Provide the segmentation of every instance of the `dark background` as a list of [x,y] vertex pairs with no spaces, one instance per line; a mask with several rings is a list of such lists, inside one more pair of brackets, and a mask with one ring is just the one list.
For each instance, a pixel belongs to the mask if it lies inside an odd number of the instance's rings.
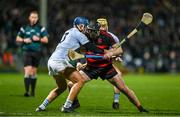
[[[118,36],[120,40],[131,31],[137,25],[141,18],[144,12],[148,12],[152,14],[154,18],[153,22],[148,28],[143,31],[141,31],[125,44],[122,47],[124,51],[123,58],[123,66],[130,71],[145,72],[168,72],[175,73],[180,71],[180,52],[179,54],[180,46],[180,14],[180,0],[98,0],[48,0],[47,13],[47,27],[49,35],[49,44],[45,46],[43,53],[43,58],[41,62],[42,65],[40,67],[46,69],[46,62],[60,40],[63,33],[68,29],[72,27],[73,19],[77,16],[85,16],[91,19],[96,19],[100,17],[106,18],[109,22],[109,31],[112,32]],[[40,6],[39,0],[1,0],[0,3],[0,71],[4,71],[4,69],[11,70],[10,68],[17,70],[22,70],[22,63],[21,50],[15,41],[16,36],[21,26],[25,24],[27,21],[30,10],[39,10]]]

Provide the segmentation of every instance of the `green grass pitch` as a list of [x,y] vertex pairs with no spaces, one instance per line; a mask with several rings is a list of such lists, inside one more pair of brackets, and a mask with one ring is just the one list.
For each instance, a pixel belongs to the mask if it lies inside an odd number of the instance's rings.
[[42,113],[35,112],[36,107],[42,102],[49,92],[49,91],[55,87],[55,83],[52,78],[51,78],[46,74],[38,74],[38,81],[37,85],[36,96],[27,98],[23,97],[24,90],[23,79],[23,74],[18,74],[0,73],[0,116],[74,116],[119,116],[124,116],[128,115],[133,116],[176,116],[176,115],[180,116],[180,74],[148,74],[144,75],[130,74],[124,76],[124,79],[129,88],[133,89],[142,103],[144,107],[148,109],[151,113],[139,113],[137,110],[128,100],[122,93],[120,99],[120,110],[113,110],[112,107],[113,93],[113,89],[111,85],[107,81],[103,81],[99,79],[98,80],[94,80],[86,84],[81,91],[79,95],[79,99],[81,104],[81,107],[77,109],[75,113],[60,113],[59,109],[65,101],[68,93],[67,91],[61,95],[52,103],[48,107],[46,112],[40,112]]

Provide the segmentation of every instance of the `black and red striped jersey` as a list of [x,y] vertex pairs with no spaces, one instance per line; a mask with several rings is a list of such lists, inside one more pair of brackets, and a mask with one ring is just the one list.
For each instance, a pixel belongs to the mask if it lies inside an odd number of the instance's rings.
[[[93,42],[98,48],[103,49],[109,50],[112,46],[113,45],[116,43],[113,38],[109,33],[105,31],[101,31],[99,37],[97,39],[93,39]],[[111,64],[112,64],[112,60],[100,59],[87,58],[87,64],[94,67],[105,67]],[[93,55],[96,53],[90,52],[92,51],[88,51],[85,53],[89,55]],[[104,54],[99,54],[102,55]]]

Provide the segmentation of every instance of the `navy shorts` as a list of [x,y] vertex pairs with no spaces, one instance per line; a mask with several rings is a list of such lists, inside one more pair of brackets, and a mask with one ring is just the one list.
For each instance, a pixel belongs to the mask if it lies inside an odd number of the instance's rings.
[[81,70],[92,79],[97,79],[99,77],[103,80],[107,79],[106,80],[113,78],[116,74],[117,75],[118,74],[112,65],[113,64],[109,65],[106,67],[95,67],[87,65],[85,69]]
[[24,67],[29,66],[38,67],[40,60],[42,55],[41,52],[30,52],[24,51],[23,54],[24,63]]

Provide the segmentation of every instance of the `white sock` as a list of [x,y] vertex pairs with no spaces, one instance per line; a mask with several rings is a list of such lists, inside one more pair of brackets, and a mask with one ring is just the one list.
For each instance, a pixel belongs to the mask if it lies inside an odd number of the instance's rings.
[[45,99],[41,105],[39,107],[44,110],[49,103],[48,99]]
[[72,106],[73,101],[72,101],[68,99],[67,99],[64,105],[65,108],[68,108]]
[[119,102],[119,99],[120,93],[114,93],[114,102]]

